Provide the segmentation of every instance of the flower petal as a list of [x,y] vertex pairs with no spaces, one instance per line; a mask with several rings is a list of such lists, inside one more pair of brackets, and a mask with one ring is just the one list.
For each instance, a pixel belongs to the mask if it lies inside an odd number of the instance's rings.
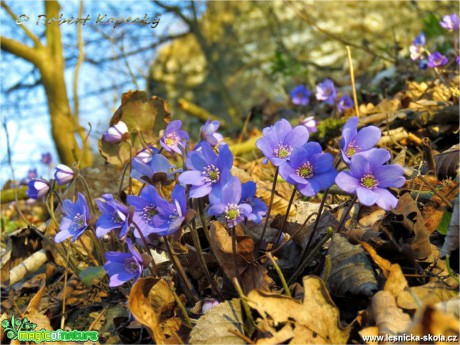
[[381,133],[380,129],[374,126],[369,126],[360,130],[354,138],[353,140],[355,144],[359,149],[359,151],[363,151],[368,150],[375,146],[380,139],[381,135]]
[[180,174],[178,179],[180,183],[188,185],[189,184],[195,186],[200,186],[204,184],[205,183],[204,178],[201,172],[199,171],[194,170],[190,171],[186,171]]
[[403,176],[404,170],[401,166],[394,164],[382,166],[375,170],[374,174],[378,182],[378,187],[384,188],[389,187],[399,187],[403,186],[405,182],[405,178]]
[[307,128],[303,126],[297,126],[288,133],[284,140],[284,144],[290,146],[294,148],[298,146],[304,145],[308,141],[309,137],[309,132]]
[[375,204],[379,198],[379,194],[376,192],[366,188],[362,187],[358,187],[357,190],[357,195],[360,202],[362,204],[366,206],[371,206]]
[[341,172],[336,176],[335,180],[336,184],[343,190],[346,192],[351,193],[355,193],[356,190],[359,186],[359,180],[354,177],[348,172]]

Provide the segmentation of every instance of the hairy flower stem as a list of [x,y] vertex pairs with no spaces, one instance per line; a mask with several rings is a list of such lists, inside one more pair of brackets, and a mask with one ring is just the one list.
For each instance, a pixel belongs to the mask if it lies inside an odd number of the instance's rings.
[[93,214],[96,214],[96,209],[95,211],[93,200],[90,192],[89,187],[86,181],[83,176],[79,175],[78,178],[82,183],[84,187],[85,191],[89,201],[89,205]]
[[186,276],[185,272],[175,253],[173,252],[167,236],[163,236],[166,249],[174,267],[177,272],[178,273],[184,289],[184,293],[186,294],[188,299],[195,302],[195,303],[199,301],[199,299],[193,294],[192,289],[190,282]]
[[122,172],[119,186],[117,195],[120,195],[120,193],[123,188],[123,182],[125,178],[126,172],[128,168],[131,164],[131,162],[129,162],[124,164]]
[[105,262],[105,257],[104,255],[105,251],[103,247],[103,245],[101,241],[95,234],[93,230],[91,229],[89,232],[90,236],[92,239],[92,240],[96,245],[95,247],[99,262]]
[[153,267],[153,272],[150,268],[150,264],[149,266],[149,270],[151,270],[152,275],[157,276],[158,276],[158,268],[153,257],[150,252],[150,249],[144,235],[139,227],[136,223],[137,222],[132,221],[132,223],[135,227],[135,228],[138,232],[139,235],[142,241],[145,248],[147,254],[151,256],[152,260],[151,262]]
[[212,277],[208,269],[204,255],[202,249],[197,229],[196,228],[196,223],[194,218],[191,223],[191,233],[194,246],[197,252],[198,256],[200,262],[206,277],[212,289],[221,300],[225,300],[218,287],[216,282],[215,281]]
[[354,195],[354,196],[351,201],[349,206],[348,207],[342,215],[341,220],[337,228],[336,233],[339,233],[344,225],[349,214],[357,199],[357,195]]
[[207,227],[207,225],[204,212],[204,205],[203,198],[198,198],[200,199],[196,200],[197,208],[200,218],[205,235],[207,240],[210,245],[211,241],[208,225]]
[[256,328],[256,325],[254,320],[249,306],[247,303],[247,297],[245,296],[237,279],[235,276],[232,280],[234,286],[239,296],[247,317],[249,323],[248,327],[247,332],[250,336],[253,333]]
[[292,204],[297,191],[297,187],[294,187],[294,189],[291,195],[287,208],[286,214],[285,214],[281,228],[279,229],[275,238],[274,244],[274,248],[275,250],[278,245],[278,243],[280,239],[288,219]]
[[232,247],[233,257],[234,271],[234,275],[238,282],[240,281],[240,276],[238,267],[237,262],[237,245],[236,230],[235,226],[232,226],[231,228],[232,240]]
[[257,244],[255,252],[256,254],[260,252],[260,249],[262,245],[263,239],[265,235],[269,220],[274,198],[276,184],[279,171],[279,167],[276,167],[271,193],[270,200],[268,208],[264,225],[261,236]]
[[307,244],[302,253],[300,262],[302,262],[304,259],[308,250],[309,249],[317,229],[319,224],[320,219],[329,191],[329,189],[326,189],[323,195],[318,211],[318,215],[316,219],[310,236],[309,237]]
[[292,297],[292,296],[287,283],[286,282],[285,278],[280,268],[274,259],[270,252],[266,254],[269,260],[270,260],[274,267],[280,279],[284,289],[288,297]]
[[327,233],[311,251],[307,257],[301,263],[288,282],[289,285],[296,281],[298,277],[310,263],[319,251],[324,244],[331,238],[334,232],[333,231],[332,227],[329,227]]
[[174,288],[172,287],[170,287],[170,291],[171,291],[177,304],[178,304],[179,308],[181,311],[186,321],[187,325],[191,328],[193,327],[189,316],[184,305],[177,294]]

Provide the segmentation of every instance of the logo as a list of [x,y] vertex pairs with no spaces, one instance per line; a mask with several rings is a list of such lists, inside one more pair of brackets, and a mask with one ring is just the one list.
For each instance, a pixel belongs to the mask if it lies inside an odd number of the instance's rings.
[[59,329],[55,331],[51,330],[45,330],[43,327],[41,330],[37,330],[37,324],[31,322],[26,318],[22,319],[13,317],[15,316],[13,315],[10,320],[6,319],[1,322],[1,325],[8,339],[13,340],[17,340],[21,342],[33,342],[38,343],[50,341],[59,342],[84,342],[88,341],[97,342],[99,338],[99,335],[97,331],[91,331],[63,330]]

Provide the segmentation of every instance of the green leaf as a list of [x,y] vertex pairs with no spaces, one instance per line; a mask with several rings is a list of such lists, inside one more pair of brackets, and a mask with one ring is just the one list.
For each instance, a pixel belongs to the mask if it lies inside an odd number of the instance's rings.
[[445,211],[441,220],[441,221],[438,226],[437,230],[440,234],[445,235],[447,235],[449,227],[450,222],[452,217],[452,212]]
[[95,267],[89,267],[83,270],[79,273],[79,277],[80,279],[85,285],[90,286],[94,285],[98,283],[105,277],[106,273],[106,272],[103,266],[99,266]]

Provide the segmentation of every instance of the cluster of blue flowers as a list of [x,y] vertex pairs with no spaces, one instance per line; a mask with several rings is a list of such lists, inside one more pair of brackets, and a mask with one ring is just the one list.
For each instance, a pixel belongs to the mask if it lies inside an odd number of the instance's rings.
[[[349,95],[345,94],[339,98],[337,96],[337,91],[333,82],[329,79],[325,79],[323,82],[319,83],[316,87],[316,99],[327,104],[331,105],[335,104],[339,112],[343,113],[344,111],[353,107],[354,103]],[[290,92],[290,96],[291,100],[294,105],[305,106],[309,104],[311,92],[305,86],[301,84],[293,88]]]
[[[238,177],[232,175],[233,156],[221,134],[217,133],[219,121],[208,121],[201,129],[201,140],[191,151],[187,151],[189,135],[181,129],[181,121],[172,121],[160,137],[160,150],[150,145],[138,152],[131,162],[131,177],[145,184],[138,195],[128,195],[126,204],[116,200],[112,194],[105,194],[95,200],[101,214],[93,225],[97,238],[104,238],[112,231],[121,240],[125,240],[128,247],[128,252],[105,252],[106,262],[104,266],[110,278],[110,286],[117,286],[130,280],[139,278],[144,268],[142,257],[132,244],[130,237],[145,240],[149,235],[170,236],[186,225],[191,199],[208,198],[207,214],[220,220],[230,228],[244,221],[259,223],[267,216],[267,205],[256,196],[256,183],[250,181],[242,184]],[[265,154],[264,163],[271,161],[283,179],[294,186],[304,196],[311,197],[335,183],[348,193],[355,193],[361,203],[368,206],[376,204],[386,210],[396,207],[397,199],[388,191],[388,187],[401,187],[405,181],[402,167],[385,163],[391,158],[387,150],[374,148],[382,133],[377,127],[369,126],[358,131],[358,117],[351,117],[345,125],[342,133],[341,158],[350,169],[339,173],[333,165],[333,157],[328,153],[324,153],[319,143],[309,141],[309,127],[301,124],[293,128],[286,119],[281,119],[272,126],[264,129],[262,137],[255,144]],[[69,238],[75,241],[88,229],[92,227],[90,220],[90,209],[84,194],[78,193],[75,201],[64,200],[62,206],[63,216],[54,242],[60,243]],[[103,139],[114,144],[129,140],[129,128],[121,121],[104,132]],[[55,168],[54,179],[59,186],[67,185],[79,177],[78,170],[60,164]],[[38,198],[48,193],[52,187],[51,183],[42,179],[34,179],[29,182],[29,197]],[[178,169],[171,165],[167,157],[161,154],[162,149],[172,155],[181,154],[184,160],[184,167]],[[169,200],[164,197],[157,188],[158,184],[168,184],[176,181]]]
[[[446,65],[449,61],[447,57],[437,51],[430,53],[425,46],[427,42],[424,32],[420,32],[420,34],[414,38],[413,42],[409,49],[410,53],[410,56],[413,61],[419,61],[419,65],[420,69],[433,68],[438,68]],[[450,32],[456,32],[459,28],[459,16],[455,13],[450,15],[445,15],[439,23],[441,27]],[[456,63],[460,65],[460,57],[457,51]]]

